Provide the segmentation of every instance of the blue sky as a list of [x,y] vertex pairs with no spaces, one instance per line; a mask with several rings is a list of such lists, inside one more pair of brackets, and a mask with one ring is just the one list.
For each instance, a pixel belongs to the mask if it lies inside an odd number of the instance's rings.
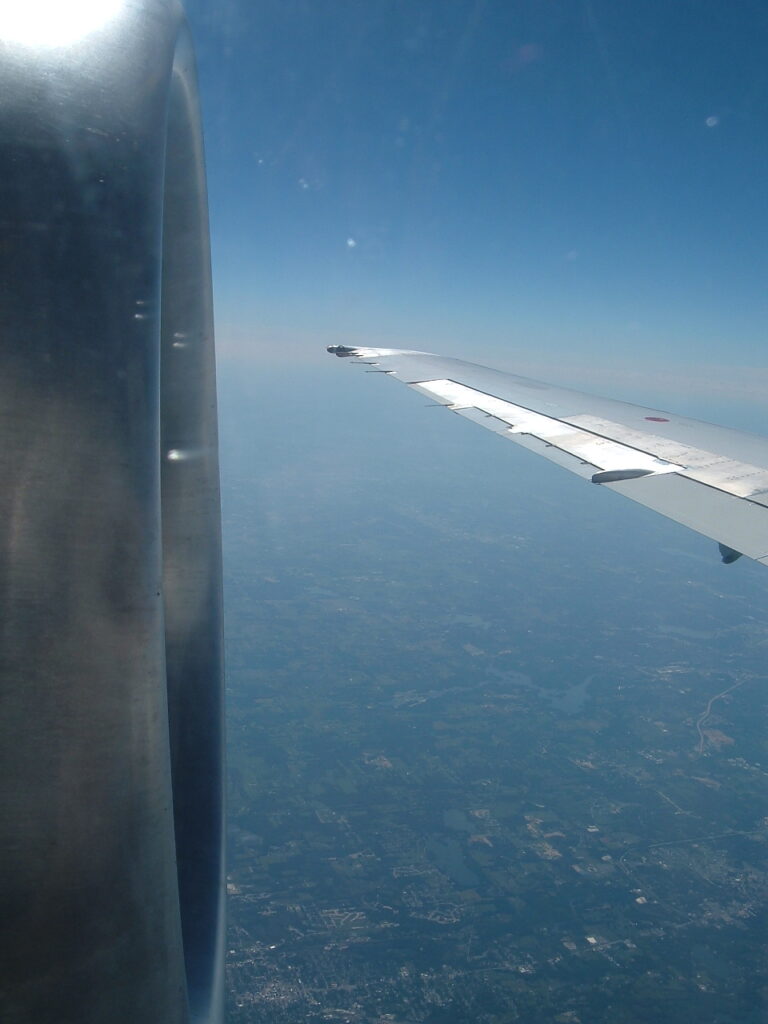
[[426,348],[544,374],[575,373],[574,385],[609,392],[614,378],[632,398],[632,372],[655,380],[660,397],[684,389],[764,399],[768,377],[744,371],[764,363],[767,318],[768,138],[768,9],[757,3],[727,5],[709,0],[646,0],[641,4],[601,0],[373,0],[340,2],[268,0],[256,4],[189,0],[187,7],[198,51],[207,149],[218,329],[222,357],[255,362],[322,358],[322,345],[334,341]]

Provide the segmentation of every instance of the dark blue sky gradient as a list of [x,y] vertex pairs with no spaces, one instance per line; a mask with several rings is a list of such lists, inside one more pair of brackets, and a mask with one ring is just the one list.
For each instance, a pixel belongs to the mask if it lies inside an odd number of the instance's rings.
[[270,338],[290,352],[316,353],[326,340],[427,348],[510,363],[523,351],[554,363],[565,356],[615,365],[712,364],[760,365],[765,351],[768,202],[768,8],[758,3],[728,5],[708,0],[646,0],[641,4],[600,0],[306,2],[275,0],[254,4],[189,0],[188,9],[198,50],[206,132],[219,332],[228,336]]

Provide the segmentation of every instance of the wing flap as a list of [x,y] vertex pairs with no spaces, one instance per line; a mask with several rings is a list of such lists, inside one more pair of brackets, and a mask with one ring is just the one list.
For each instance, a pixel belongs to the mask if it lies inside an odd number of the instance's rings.
[[768,565],[768,508],[734,496],[677,474],[666,475],[602,485],[627,497],[732,549]]
[[457,414],[481,426],[494,432],[507,439],[513,439],[517,445],[543,457],[582,478],[589,481],[595,473],[595,467],[534,436],[521,434],[511,435],[507,424],[476,409],[453,409]]

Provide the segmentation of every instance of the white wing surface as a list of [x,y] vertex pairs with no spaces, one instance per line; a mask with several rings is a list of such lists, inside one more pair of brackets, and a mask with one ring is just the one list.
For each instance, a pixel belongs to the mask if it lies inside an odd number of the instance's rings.
[[330,346],[328,351],[399,379],[440,405],[554,462],[589,481],[614,490],[718,542],[724,562],[733,562],[741,553],[768,565],[768,438],[614,400],[600,398],[459,360],[417,351]]

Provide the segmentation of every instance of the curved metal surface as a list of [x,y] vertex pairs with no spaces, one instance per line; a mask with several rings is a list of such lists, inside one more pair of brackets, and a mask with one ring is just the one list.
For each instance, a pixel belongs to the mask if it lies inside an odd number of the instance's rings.
[[175,821],[182,923],[191,1019],[202,1023],[219,1020],[223,998],[224,922],[223,739],[220,512],[215,370],[206,187],[193,54],[188,37],[183,33],[177,45],[170,86],[163,224],[161,383],[162,519],[166,651]]
[[180,8],[171,0],[118,4],[111,18],[64,45],[2,38],[0,64],[0,413],[2,420],[0,515],[0,702],[0,888],[0,1019],[14,1024],[215,1022],[221,1019],[223,914],[220,557],[215,391],[205,188],[194,73]]

